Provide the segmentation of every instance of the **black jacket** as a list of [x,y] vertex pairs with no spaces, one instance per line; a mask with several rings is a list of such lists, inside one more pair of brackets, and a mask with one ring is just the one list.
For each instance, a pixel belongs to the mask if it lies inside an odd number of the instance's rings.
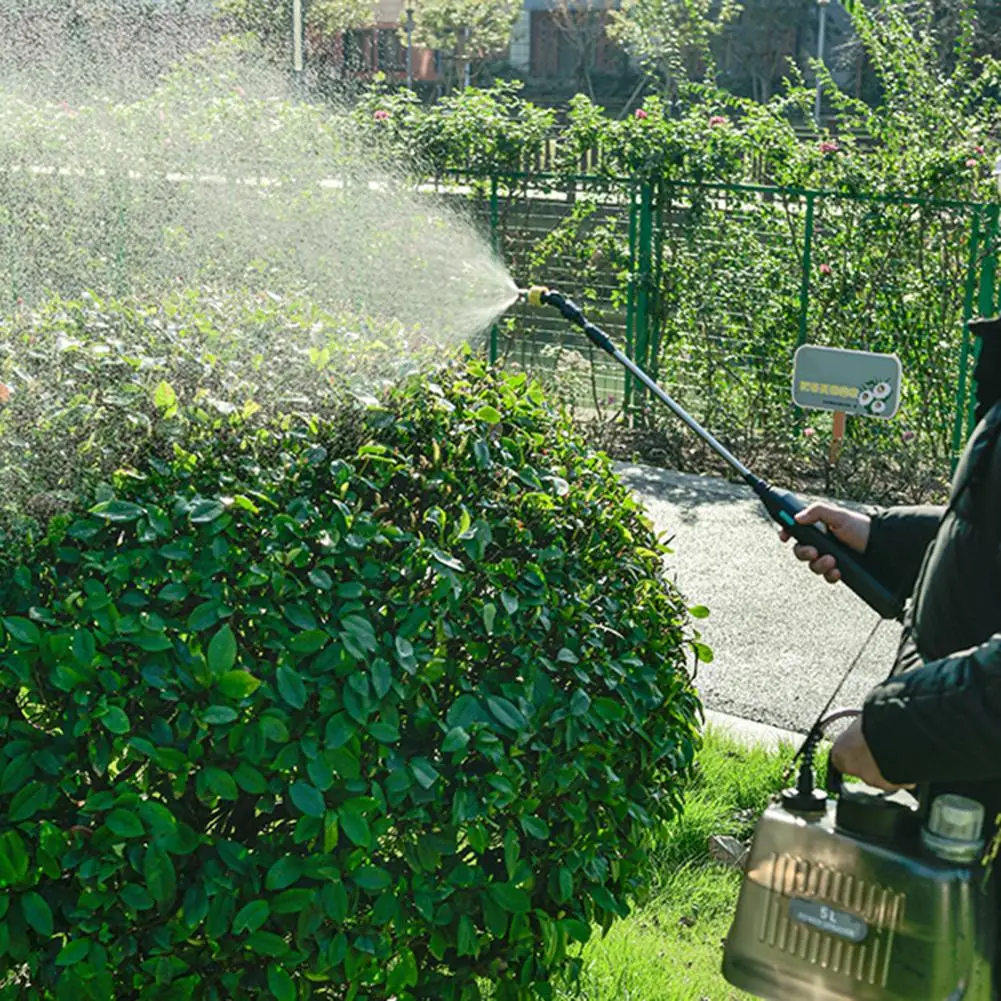
[[918,783],[972,795],[984,802],[992,819],[1001,804],[1001,477],[1001,403],[990,410],[972,435],[954,477],[949,508],[895,508],[875,514],[865,561],[899,595],[912,595],[892,676],[868,695],[862,717],[862,731],[885,778],[894,783]]

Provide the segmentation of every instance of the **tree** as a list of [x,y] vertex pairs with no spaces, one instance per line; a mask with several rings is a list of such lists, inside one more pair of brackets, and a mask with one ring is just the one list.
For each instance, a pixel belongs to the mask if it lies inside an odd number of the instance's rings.
[[438,51],[443,59],[443,74],[445,90],[451,90],[473,65],[503,51],[509,46],[514,25],[521,11],[521,3],[516,0],[423,0],[414,7],[414,43],[420,46]]
[[[936,52],[941,69],[951,74],[962,61],[970,62],[973,76],[978,75],[991,59],[1001,52],[1001,5],[995,0],[855,0],[844,5],[854,13],[859,9],[878,23],[884,23],[892,17],[913,25],[915,31],[928,39]],[[856,97],[865,94],[867,100],[879,102],[879,87],[873,76],[871,66],[861,39],[855,36],[842,47],[842,56],[847,61],[854,61],[857,67]]]
[[[290,49],[292,25],[292,4],[290,0],[217,0],[217,8],[222,15],[231,19],[238,29],[256,34],[269,49],[285,53]],[[376,0],[303,0],[307,32],[314,32],[329,36],[373,25],[376,19]]]
[[802,30],[815,5],[814,0],[743,0],[741,13],[723,30],[715,46],[726,86],[730,89],[743,93],[762,103],[767,103],[775,88],[797,57]]
[[611,12],[609,34],[635,56],[650,75],[660,80],[666,93],[673,98],[684,81],[704,78],[713,64],[711,42],[740,12],[740,4],[735,0],[623,0],[621,10]]
[[613,0],[551,0],[551,16],[554,24],[574,55],[576,63],[573,73],[575,85],[578,91],[585,91],[593,101],[595,95],[592,78],[597,64],[600,47],[607,35],[608,15]]

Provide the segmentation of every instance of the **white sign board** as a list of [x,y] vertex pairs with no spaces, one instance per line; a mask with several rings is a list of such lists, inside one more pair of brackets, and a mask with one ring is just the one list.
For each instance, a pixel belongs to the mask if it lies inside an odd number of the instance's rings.
[[887,419],[893,417],[899,408],[902,380],[902,367],[897,355],[803,345],[795,353],[792,395],[795,403],[802,408],[842,412],[848,415],[874,417]]

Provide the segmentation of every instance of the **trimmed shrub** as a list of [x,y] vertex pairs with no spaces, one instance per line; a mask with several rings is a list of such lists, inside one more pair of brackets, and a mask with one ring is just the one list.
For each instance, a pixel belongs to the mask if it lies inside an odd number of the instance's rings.
[[412,379],[369,408],[333,418],[215,412],[152,387],[133,404],[173,445],[116,474],[83,505],[51,519],[46,535],[3,572],[0,666],[0,976],[10,999],[475,998],[484,979],[504,998],[552,997],[551,978],[574,967],[572,946],[624,913],[642,875],[649,829],[674,811],[698,741],[698,702],[684,661],[692,653],[707,659],[682,598],[662,575],[663,547],[605,459],[591,451],[523,376],[501,376],[469,357],[429,379]]

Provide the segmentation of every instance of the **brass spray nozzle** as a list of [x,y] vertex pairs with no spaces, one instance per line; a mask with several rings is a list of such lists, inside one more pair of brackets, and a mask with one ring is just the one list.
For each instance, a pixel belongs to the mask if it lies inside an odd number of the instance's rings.
[[541,286],[534,286],[527,291],[527,300],[530,306],[539,307],[543,305],[543,296],[547,295],[550,291],[547,287]]

